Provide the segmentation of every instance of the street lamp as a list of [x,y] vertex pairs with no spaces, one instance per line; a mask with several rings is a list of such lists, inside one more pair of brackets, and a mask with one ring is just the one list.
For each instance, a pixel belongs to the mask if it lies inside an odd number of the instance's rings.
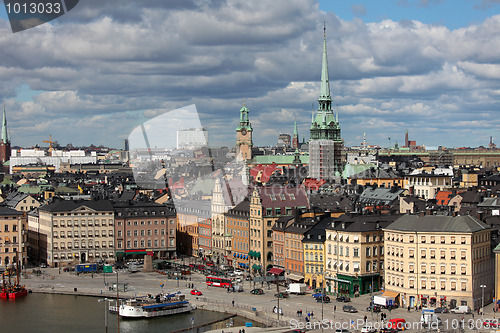
[[108,333],[108,321],[109,303],[113,300],[106,298],[102,299],[99,299],[98,302],[105,302],[105,308],[104,306],[105,314],[104,316],[105,320],[105,333]]
[[480,288],[482,288],[482,302],[481,311],[481,315],[482,319],[481,317],[482,322],[484,322],[484,290],[486,287],[486,285],[480,285]]

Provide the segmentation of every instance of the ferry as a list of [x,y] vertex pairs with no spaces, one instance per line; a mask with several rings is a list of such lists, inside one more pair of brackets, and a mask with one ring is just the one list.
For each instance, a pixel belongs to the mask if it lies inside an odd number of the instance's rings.
[[14,299],[25,296],[28,294],[28,290],[23,286],[19,285],[15,285],[13,286],[9,286],[1,289],[0,296],[0,298],[5,299]]
[[125,300],[120,304],[118,310],[116,305],[110,306],[109,311],[112,313],[119,313],[120,316],[126,318],[145,318],[165,316],[183,313],[192,311],[196,309],[195,305],[191,304],[185,299],[185,295],[181,294],[159,294],[154,297],[150,295],[143,297],[138,297]]

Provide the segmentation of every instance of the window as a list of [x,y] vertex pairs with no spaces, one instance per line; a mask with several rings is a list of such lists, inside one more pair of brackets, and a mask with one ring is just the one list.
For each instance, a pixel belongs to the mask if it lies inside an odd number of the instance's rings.
[[414,273],[414,265],[415,264],[411,263],[409,265],[409,273]]
[[441,244],[445,244],[445,236],[441,236],[440,238]]
[[430,238],[430,242],[433,243],[435,243],[435,236],[431,236]]
[[371,247],[366,247],[366,251],[365,249],[366,255],[368,257],[370,257],[371,251]]
[[423,264],[421,266],[421,273],[426,273],[426,266],[427,265]]
[[446,282],[445,280],[441,280],[440,282],[441,290],[445,290],[446,288]]
[[409,258],[412,259],[415,257],[414,249],[410,249],[409,252]]
[[426,236],[421,236],[421,243],[426,243]]
[[468,267],[465,266],[461,266],[461,273],[462,275],[466,275],[466,268]]
[[368,261],[366,263],[366,271],[369,272],[370,272],[371,267],[371,263],[372,262]]
[[445,259],[446,255],[445,256],[446,252],[445,250],[441,250],[440,253],[440,255],[441,259]]
[[447,266],[443,265],[441,267],[441,274],[445,274],[446,272],[446,267]]
[[422,289],[426,289],[427,283],[426,282],[428,281],[424,280],[421,280],[421,287]]
[[451,267],[451,274],[456,274],[456,267],[457,266],[453,265]]
[[467,282],[463,281],[461,283],[461,289],[462,291],[466,291],[466,283]]
[[373,248],[373,256],[377,256],[377,248],[379,247],[375,246]]
[[456,290],[456,281],[451,281],[451,290]]
[[414,243],[414,236],[409,236],[409,243]]
[[355,257],[359,257],[359,248],[354,248],[353,251],[353,256]]
[[430,285],[431,289],[436,289],[436,281],[435,280],[431,280]]
[[466,251],[461,251],[461,258],[462,260],[466,260]]
[[413,280],[409,280],[409,285],[410,289],[414,289],[415,285],[415,281]]
[[466,244],[466,238],[465,237],[461,237],[461,244]]
[[457,251],[453,250],[451,252],[451,259],[456,259],[456,252]]
[[455,244],[455,236],[451,236],[451,244]]
[[436,272],[436,266],[435,265],[431,265],[430,269],[430,273],[433,274],[437,273]]

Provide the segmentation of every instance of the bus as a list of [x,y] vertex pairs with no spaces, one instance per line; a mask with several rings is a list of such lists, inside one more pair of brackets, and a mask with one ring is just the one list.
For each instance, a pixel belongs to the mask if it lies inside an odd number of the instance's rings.
[[206,282],[207,286],[211,286],[218,287],[228,288],[232,287],[232,283],[231,279],[226,278],[222,277],[208,276],[206,278]]

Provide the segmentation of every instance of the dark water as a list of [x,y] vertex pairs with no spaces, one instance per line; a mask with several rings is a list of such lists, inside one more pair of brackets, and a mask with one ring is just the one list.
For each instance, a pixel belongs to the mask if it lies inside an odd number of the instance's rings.
[[[29,294],[28,296],[14,301],[0,300],[0,318],[1,332],[66,332],[76,333],[85,332],[105,332],[105,302],[98,302],[99,298],[94,297],[63,295],[41,294]],[[192,312],[173,316],[146,319],[126,320],[120,318],[120,333],[135,332],[168,332],[191,327],[191,319],[194,319],[194,326],[225,318],[227,314],[202,310],[196,310]],[[108,332],[117,332],[117,317],[113,314],[108,314]],[[217,324],[197,330],[198,332],[228,326],[229,319]],[[250,321],[241,317],[236,317],[232,319],[234,326],[239,326]]]

